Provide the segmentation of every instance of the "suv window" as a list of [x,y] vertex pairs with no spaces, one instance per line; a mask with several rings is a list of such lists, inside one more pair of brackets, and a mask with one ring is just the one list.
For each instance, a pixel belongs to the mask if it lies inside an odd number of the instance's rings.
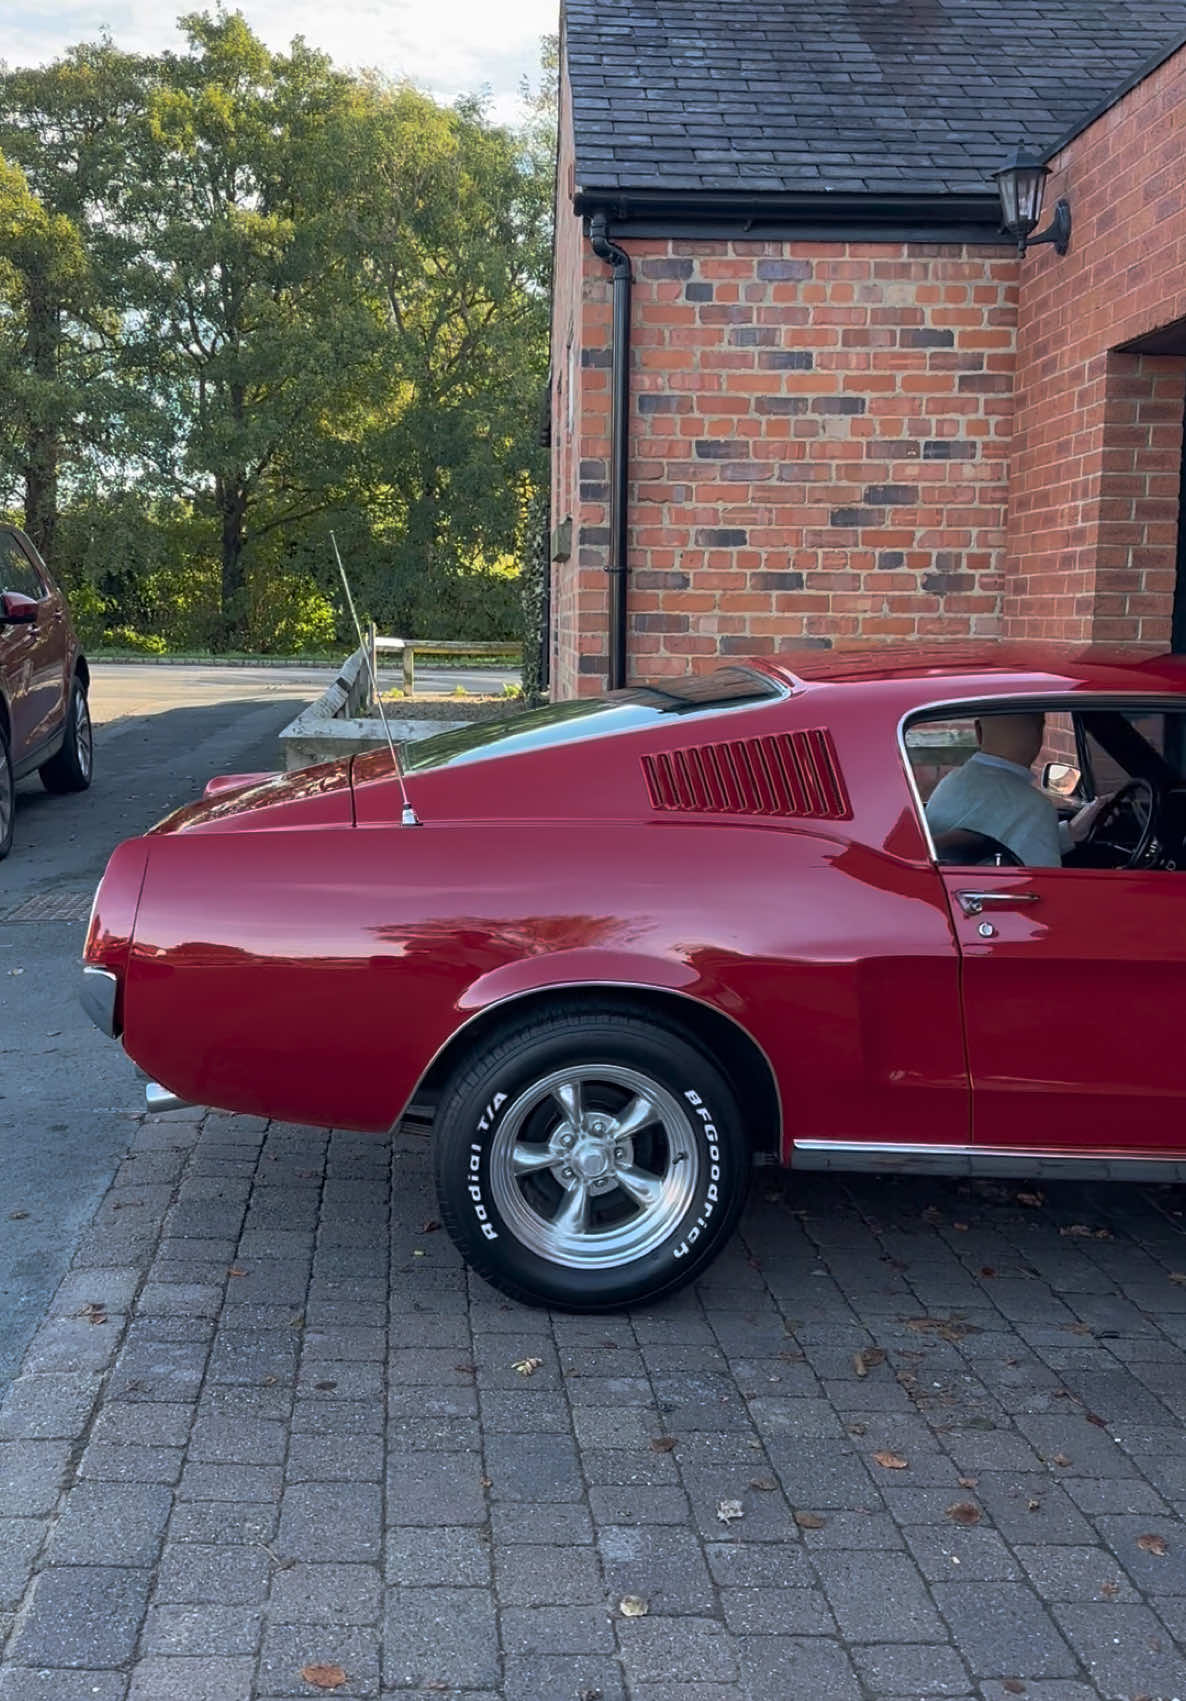
[[42,580],[15,535],[10,532],[0,532],[0,591],[19,593],[39,601],[44,599],[47,593]]

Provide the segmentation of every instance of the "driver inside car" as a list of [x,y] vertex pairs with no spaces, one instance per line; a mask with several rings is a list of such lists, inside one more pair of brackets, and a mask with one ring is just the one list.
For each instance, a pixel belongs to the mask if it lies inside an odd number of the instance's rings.
[[1044,743],[1045,717],[1042,713],[1016,713],[987,716],[974,722],[979,749],[961,766],[943,776],[924,808],[932,838],[967,832],[984,835],[1009,849],[1025,867],[1060,866],[1063,854],[1084,840],[1108,799],[1101,797],[1081,808],[1071,820],[1061,822],[1054,802],[1038,787],[1032,768]]

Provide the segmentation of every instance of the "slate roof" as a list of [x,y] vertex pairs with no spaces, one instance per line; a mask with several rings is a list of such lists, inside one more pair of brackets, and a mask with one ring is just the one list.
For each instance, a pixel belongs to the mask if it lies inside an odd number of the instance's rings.
[[989,177],[1020,138],[1044,152],[1186,37],[1186,0],[772,0],[567,0],[565,40],[572,91],[578,201],[587,207],[600,191],[744,194],[996,195]]

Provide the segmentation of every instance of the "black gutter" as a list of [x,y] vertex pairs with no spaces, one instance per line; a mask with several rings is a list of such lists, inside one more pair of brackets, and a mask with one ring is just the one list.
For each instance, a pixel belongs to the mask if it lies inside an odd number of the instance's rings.
[[613,267],[613,308],[611,394],[610,548],[607,570],[610,576],[608,689],[621,689],[626,685],[627,665],[628,452],[630,395],[631,266],[627,253],[608,238],[606,212],[600,211],[593,215],[589,229],[589,240],[596,256]]
[[947,240],[961,240],[964,231],[999,230],[1000,204],[996,190],[899,194],[876,191],[766,191],[599,187],[583,182],[574,190],[573,207],[578,214],[605,214],[608,226],[630,221],[678,222],[698,226],[713,224],[745,227],[771,226],[800,229],[805,225],[835,234],[841,229],[856,227],[867,232],[879,232],[883,240],[900,240],[904,228],[954,232]]

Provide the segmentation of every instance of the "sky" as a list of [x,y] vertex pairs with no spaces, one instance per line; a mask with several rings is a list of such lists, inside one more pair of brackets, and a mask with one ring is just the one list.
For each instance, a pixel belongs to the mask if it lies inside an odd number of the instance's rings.
[[[393,78],[408,77],[443,100],[485,89],[493,96],[493,113],[500,120],[515,116],[519,83],[524,73],[537,77],[539,38],[557,29],[558,0],[237,0],[229,0],[228,9],[242,11],[251,27],[272,50],[282,50],[298,34],[344,67],[374,68]],[[175,17],[191,10],[215,9],[201,0],[79,0],[5,0],[0,7],[0,59],[10,67],[48,62],[69,46],[108,31],[120,49],[153,52],[184,45],[175,28]]]

